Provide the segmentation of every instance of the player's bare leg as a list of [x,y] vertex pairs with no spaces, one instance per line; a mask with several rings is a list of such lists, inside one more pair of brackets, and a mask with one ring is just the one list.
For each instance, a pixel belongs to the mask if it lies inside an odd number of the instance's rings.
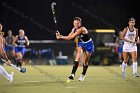
[[83,66],[83,71],[78,80],[80,81],[84,81],[85,77],[86,77],[86,73],[88,68],[88,62],[91,55],[91,53],[85,51],[84,56],[84,60],[85,58]]
[[132,68],[133,66],[133,76],[135,77],[139,77],[138,73],[137,72],[138,65],[137,62],[137,55],[136,51],[135,51],[131,53],[131,55],[133,63]]
[[16,53],[17,59],[16,57],[17,67],[19,66],[20,68],[22,65],[22,55],[19,51],[19,53]]
[[79,47],[78,47],[75,61],[74,62],[71,74],[69,77],[70,80],[74,80],[74,77],[78,67],[81,53],[81,49],[83,48]]
[[128,57],[128,52],[123,52],[123,56],[124,60],[122,63],[122,77],[125,77],[126,75],[126,70]]
[[118,53],[119,59],[119,64],[121,68],[122,65],[122,53]]
[[0,65],[0,74],[4,76],[10,83],[14,81],[13,80],[14,72],[11,72],[9,75],[4,68]]

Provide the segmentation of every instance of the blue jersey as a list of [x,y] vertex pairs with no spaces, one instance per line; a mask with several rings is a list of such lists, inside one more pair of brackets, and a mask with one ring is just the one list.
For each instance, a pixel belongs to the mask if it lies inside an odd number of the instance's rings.
[[15,52],[17,53],[20,52],[23,56],[24,54],[25,48],[23,48],[27,45],[26,44],[25,36],[21,38],[21,37],[18,36],[17,39],[17,43],[16,41],[17,47],[16,45]]
[[7,36],[5,49],[7,51],[13,51],[14,50],[14,46],[12,45],[13,41],[13,36]]
[[16,43],[18,47],[25,47],[26,45],[26,43],[25,36],[21,38],[21,37],[18,36],[17,38],[17,42]]
[[[88,34],[79,34],[78,37],[78,47],[82,47],[82,49],[88,52],[89,52],[93,53],[94,51],[94,46],[93,41],[89,36]],[[75,33],[77,29],[75,27],[74,29],[74,33]]]
[[7,39],[6,43],[7,41],[7,44],[12,45],[13,40],[13,36],[8,36]]
[[124,40],[120,38],[119,37],[118,44],[119,44],[118,51],[120,53],[122,53],[123,49]]

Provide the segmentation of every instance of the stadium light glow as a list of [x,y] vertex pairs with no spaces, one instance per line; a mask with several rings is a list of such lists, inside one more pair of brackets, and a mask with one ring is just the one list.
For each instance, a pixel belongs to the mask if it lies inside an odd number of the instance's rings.
[[113,29],[96,29],[95,32],[100,33],[114,33],[116,31]]

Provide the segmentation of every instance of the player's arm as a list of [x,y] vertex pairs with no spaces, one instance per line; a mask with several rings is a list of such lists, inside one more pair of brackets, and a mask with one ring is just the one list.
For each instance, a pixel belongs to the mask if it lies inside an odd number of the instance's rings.
[[6,62],[6,64],[10,65],[11,63],[6,54],[6,53],[3,48],[3,39],[4,38],[0,37],[0,53],[2,57]]
[[5,43],[8,47],[9,46],[8,42],[6,41],[8,41],[8,37],[5,38]]
[[135,38],[136,42],[136,43],[140,43],[139,37],[138,34],[138,29],[136,29],[136,40]]
[[2,38],[3,40],[3,44],[6,44],[6,41],[4,37]]
[[[59,39],[60,39],[61,35],[62,36],[58,30],[56,33],[56,38]],[[74,32],[74,27],[69,34],[68,36],[71,36]]]
[[27,36],[25,36],[26,45],[29,46],[29,41]]
[[115,46],[118,46],[119,37],[117,37],[115,41]]
[[14,37],[12,44],[15,46],[17,45],[16,42],[18,40],[18,36]]
[[136,41],[140,40],[139,39],[138,33],[138,29],[136,29]]
[[81,33],[82,33],[82,30],[80,29],[79,28],[76,32],[70,35],[66,36],[60,35],[59,39],[70,40],[75,37]]
[[115,41],[116,45],[118,43],[119,39],[119,37],[117,37]]
[[73,34],[74,32],[74,27],[69,34],[69,36]]
[[16,36],[12,36],[12,43],[14,41],[15,37]]
[[6,45],[8,45],[7,41],[8,39],[8,37],[6,37],[5,42]]

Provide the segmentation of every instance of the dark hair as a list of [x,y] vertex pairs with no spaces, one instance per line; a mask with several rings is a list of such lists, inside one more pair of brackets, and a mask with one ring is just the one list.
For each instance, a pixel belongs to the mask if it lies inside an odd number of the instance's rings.
[[79,17],[75,17],[74,20],[80,21],[82,24],[82,19]]
[[130,20],[128,21],[134,21],[135,23],[135,19],[132,17],[128,19]]

